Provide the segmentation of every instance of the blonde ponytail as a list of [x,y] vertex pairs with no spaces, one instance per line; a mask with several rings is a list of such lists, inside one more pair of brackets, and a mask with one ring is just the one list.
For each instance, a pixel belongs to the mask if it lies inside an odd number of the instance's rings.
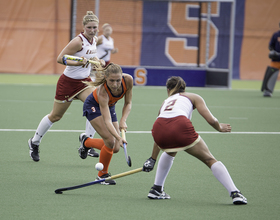
[[108,77],[109,77],[110,74],[113,74],[122,73],[122,69],[121,68],[118,64],[110,63],[104,68],[97,68],[95,74],[95,81],[93,82],[83,82],[86,84],[90,86],[96,86],[94,87],[104,84],[106,81],[105,76]]

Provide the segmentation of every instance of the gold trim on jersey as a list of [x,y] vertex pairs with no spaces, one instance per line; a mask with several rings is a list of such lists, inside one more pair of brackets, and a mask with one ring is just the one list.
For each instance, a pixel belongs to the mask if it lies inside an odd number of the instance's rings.
[[162,149],[163,151],[168,153],[168,152],[172,153],[170,152],[175,152],[184,151],[192,147],[198,143],[201,139],[201,138],[199,135],[198,138],[191,144],[187,146],[178,148],[174,148]]

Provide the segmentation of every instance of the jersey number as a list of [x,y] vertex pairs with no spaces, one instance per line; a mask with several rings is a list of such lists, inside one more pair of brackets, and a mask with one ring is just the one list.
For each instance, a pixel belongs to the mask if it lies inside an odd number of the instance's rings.
[[171,111],[173,108],[177,100],[177,99],[173,100],[172,100],[168,102],[166,108],[165,107],[164,111]]
[[96,112],[96,111],[95,107],[91,107],[92,112]]

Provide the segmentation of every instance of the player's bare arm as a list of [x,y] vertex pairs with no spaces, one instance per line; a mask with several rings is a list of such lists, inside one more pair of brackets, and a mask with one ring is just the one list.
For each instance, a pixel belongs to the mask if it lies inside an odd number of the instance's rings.
[[97,42],[96,46],[97,44],[97,46],[103,43],[103,39],[102,36],[98,36]]
[[118,53],[118,48],[114,48],[111,52],[113,54]]
[[157,160],[158,155],[160,151],[160,149],[156,143],[154,142],[153,150],[152,153],[151,157],[155,160]]
[[[75,37],[75,38],[68,43],[68,44],[61,52],[58,56],[57,58],[57,62],[61,64],[65,64],[63,62],[63,56],[66,55],[72,55],[76,53],[76,52],[81,50],[82,48],[82,41],[79,37]],[[84,61],[73,61],[69,60],[67,61],[67,65],[72,66],[78,66],[85,65],[87,61],[87,59],[82,60]]]
[[119,124],[120,130],[123,129],[126,131],[127,127],[126,121],[131,110],[132,104],[132,94],[133,82],[133,78],[128,74],[123,74],[126,82],[127,89],[126,93],[124,97],[124,104],[122,112],[122,118],[120,120],[120,126]]
[[229,124],[220,124],[217,118],[214,117],[208,108],[203,98],[200,96],[196,94],[193,94],[189,95],[190,93],[187,95],[190,96],[192,101],[194,105],[197,109],[200,115],[215,129],[220,132],[230,132],[231,130],[231,128]]

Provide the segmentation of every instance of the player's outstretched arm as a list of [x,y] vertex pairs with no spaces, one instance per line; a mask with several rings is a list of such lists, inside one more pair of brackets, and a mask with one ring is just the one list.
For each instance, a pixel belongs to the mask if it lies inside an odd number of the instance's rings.
[[156,143],[154,143],[152,154],[152,156],[146,160],[144,164],[143,165],[143,171],[148,172],[152,171],[156,162],[158,155],[160,151],[160,149]]
[[229,132],[231,131],[231,127],[229,124],[219,123],[218,119],[214,117],[208,108],[204,100],[201,96],[194,94],[193,97],[194,106],[195,106],[202,117],[216,130],[220,132]]

